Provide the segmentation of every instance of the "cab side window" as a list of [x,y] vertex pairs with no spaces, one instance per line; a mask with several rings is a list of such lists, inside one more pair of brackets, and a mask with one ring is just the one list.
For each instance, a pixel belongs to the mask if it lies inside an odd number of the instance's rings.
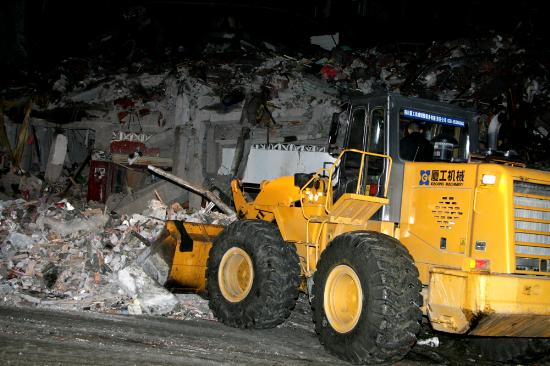
[[[364,108],[358,108],[353,111],[351,124],[349,129],[348,136],[348,143],[347,148],[351,149],[364,150],[365,148],[365,133],[366,111]],[[356,153],[348,153],[345,158],[344,167],[345,165],[346,170],[351,169],[359,169],[361,159],[361,155]]]
[[[385,154],[385,113],[383,108],[376,108],[371,111],[370,125],[369,127],[367,151],[370,152],[380,154]],[[380,157],[372,156],[368,156],[366,161],[367,165],[367,171],[365,183],[365,188],[366,194],[373,196],[379,196],[383,194],[384,190],[384,179],[385,159]]]

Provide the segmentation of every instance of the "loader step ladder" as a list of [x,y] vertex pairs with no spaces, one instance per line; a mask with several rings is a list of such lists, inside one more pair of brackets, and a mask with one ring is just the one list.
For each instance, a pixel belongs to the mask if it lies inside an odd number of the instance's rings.
[[341,224],[356,225],[365,225],[370,218],[384,205],[388,203],[388,198],[361,195],[359,194],[347,193],[342,195],[332,207],[327,216],[314,216],[309,218],[309,222],[314,223],[320,223],[324,222]]
[[356,194],[343,194],[333,206],[329,213],[329,221],[332,223],[337,223],[355,225],[363,225],[384,205],[388,203],[388,199],[380,197],[368,196]]

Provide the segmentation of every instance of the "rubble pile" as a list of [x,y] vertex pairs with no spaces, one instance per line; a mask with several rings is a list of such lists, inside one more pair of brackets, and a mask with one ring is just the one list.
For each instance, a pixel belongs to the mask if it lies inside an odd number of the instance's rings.
[[547,69],[549,54],[536,46],[536,42],[520,29],[515,34],[503,35],[491,33],[476,39],[459,39],[429,44],[388,44],[364,50],[353,50],[342,47],[333,49],[330,56],[316,61],[321,75],[332,85],[347,94],[367,94],[379,91],[394,91],[405,95],[422,97],[459,105],[475,110],[479,117],[481,141],[486,142],[488,125],[492,117],[497,114],[502,127],[500,137],[502,150],[516,149],[525,161],[536,164],[540,168],[550,168],[548,158],[550,151],[550,88]]
[[49,308],[139,314],[165,314],[177,317],[195,317],[212,318],[205,301],[196,295],[174,295],[153,281],[136,263],[136,259],[150,248],[145,244],[151,242],[162,232],[165,219],[176,218],[195,222],[228,223],[228,218],[219,213],[210,212],[206,209],[190,212],[180,209],[175,204],[169,209],[158,201],[151,201],[148,209],[141,214],[117,217],[106,214],[101,208],[93,208],[81,203],[65,200],[49,205],[42,201],[28,201],[19,199],[10,201],[0,201],[0,303],[18,306],[29,305]]
[[301,139],[316,138],[326,135],[329,117],[345,99],[345,95],[390,91],[458,104],[475,109],[479,114],[482,127],[481,136],[485,140],[487,126],[492,116],[499,113],[503,125],[501,142],[504,148],[521,149],[526,161],[546,161],[550,126],[550,90],[547,77],[547,53],[539,49],[526,31],[519,29],[516,34],[505,35],[490,33],[475,39],[459,39],[442,42],[408,44],[390,43],[366,49],[352,49],[342,44],[328,48],[314,47],[301,51],[276,47],[266,42],[237,40],[234,35],[220,43],[207,43],[201,54],[188,58],[172,54],[163,64],[141,61],[108,70],[101,67],[95,59],[68,59],[50,77],[52,90],[48,103],[37,106],[34,116],[58,115],[65,110],[78,110],[90,119],[99,118],[116,123],[136,123],[136,115],[143,126],[171,127],[175,122],[191,123],[195,118],[206,121],[247,120],[252,125],[277,128],[280,120],[303,120],[307,133]]

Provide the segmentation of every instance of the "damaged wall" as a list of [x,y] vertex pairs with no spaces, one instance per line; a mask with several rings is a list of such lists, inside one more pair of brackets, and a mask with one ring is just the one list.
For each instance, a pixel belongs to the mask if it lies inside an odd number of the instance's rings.
[[[42,105],[36,104],[32,113],[42,117],[30,119],[33,128],[46,128],[50,135],[48,144],[41,138],[37,142],[44,154],[48,154],[55,138],[50,129],[57,127],[67,136],[82,131],[93,131],[92,137],[87,132],[86,141],[94,141],[93,149],[106,159],[124,166],[142,169],[151,164],[168,169],[196,184],[204,184],[206,179],[216,179],[221,171],[223,150],[230,151],[236,147],[243,126],[250,130],[247,143],[288,142],[325,144],[328,131],[329,116],[337,109],[337,91],[322,81],[299,72],[300,61],[283,57],[274,57],[267,60],[241,64],[212,63],[203,78],[193,76],[197,64],[193,62],[178,65],[175,70],[159,68],[159,74],[133,74],[123,73],[91,75],[75,84],[63,74],[53,84],[53,90],[60,93],[57,100]],[[77,106],[86,115],[78,121],[55,121],[60,111]],[[76,160],[83,161],[82,150],[68,150],[66,166]],[[190,207],[200,207],[202,198],[191,194]],[[52,164],[49,170],[41,162],[39,171],[52,171]],[[114,142],[128,142],[136,144],[118,144],[114,149]],[[8,129],[18,126],[8,120]],[[177,189],[179,197],[186,193]],[[128,156],[138,152],[134,159]],[[127,150],[134,145],[136,151]],[[26,150],[32,154],[30,145]],[[10,134],[15,137],[15,130]]]

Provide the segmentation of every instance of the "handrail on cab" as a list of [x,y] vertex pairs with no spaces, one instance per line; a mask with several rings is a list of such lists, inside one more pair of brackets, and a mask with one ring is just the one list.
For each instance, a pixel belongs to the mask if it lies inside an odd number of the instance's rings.
[[369,152],[356,149],[344,149],[339,155],[329,168],[322,168],[317,171],[300,189],[300,202],[303,215],[307,218],[307,216],[304,211],[303,201],[304,197],[303,191],[308,188],[311,183],[317,179],[325,172],[328,176],[328,181],[325,188],[327,192],[324,192],[326,198],[324,206],[326,213],[329,213],[330,207],[332,204],[332,184],[334,172],[339,166],[345,153],[354,153],[361,154],[361,162],[359,170],[359,174],[355,194],[369,196],[368,194],[360,194],[360,184],[362,180],[366,156],[370,156],[382,158],[388,160],[388,171],[384,192],[383,198],[387,198],[387,193],[391,175],[393,159],[388,155]]

